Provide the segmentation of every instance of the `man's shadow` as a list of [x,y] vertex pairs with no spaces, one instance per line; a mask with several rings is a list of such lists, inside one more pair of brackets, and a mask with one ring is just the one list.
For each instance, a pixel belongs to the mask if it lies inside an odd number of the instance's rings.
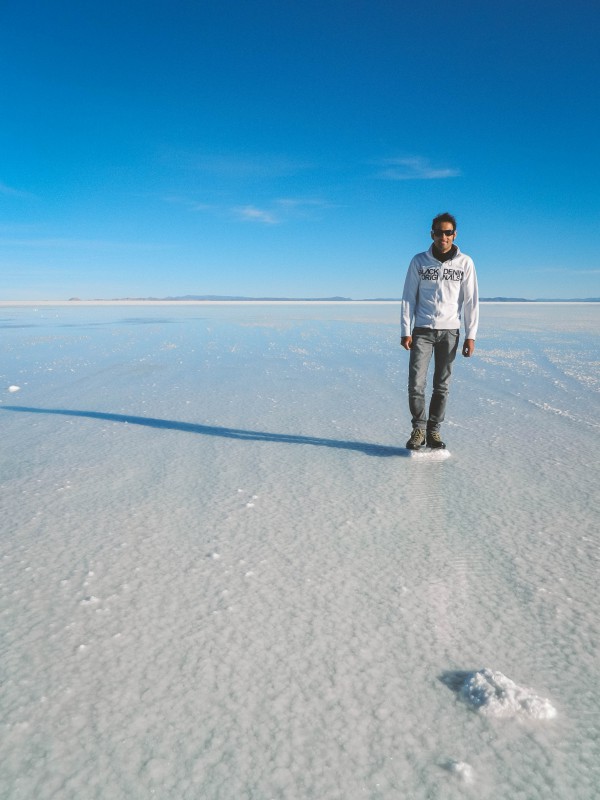
[[197,424],[165,419],[91,411],[62,409],[54,409],[19,406],[8,406],[0,405],[0,410],[24,413],[59,415],[73,417],[80,417],[154,428],[164,430],[174,430],[189,433],[247,441],[258,441],[285,444],[308,445],[361,452],[365,455],[383,457],[411,457],[408,449],[364,442],[332,439],[290,434],[285,434]]

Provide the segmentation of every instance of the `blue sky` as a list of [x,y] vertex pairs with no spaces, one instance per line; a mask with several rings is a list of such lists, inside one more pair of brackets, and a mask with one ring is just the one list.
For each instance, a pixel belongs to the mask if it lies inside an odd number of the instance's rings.
[[293,296],[399,297],[410,257],[429,246],[431,216],[446,209],[458,216],[458,245],[476,261],[482,296],[581,297],[600,296],[600,256],[595,241],[600,222],[598,138],[600,7],[588,0],[554,3],[525,0],[489,3],[478,0],[420,4],[398,0],[175,0],[23,1],[0,5],[0,299],[52,299],[199,294]]

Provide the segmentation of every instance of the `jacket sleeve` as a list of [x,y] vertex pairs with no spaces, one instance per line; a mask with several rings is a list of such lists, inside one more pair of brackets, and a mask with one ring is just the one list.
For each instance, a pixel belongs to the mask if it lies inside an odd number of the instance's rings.
[[477,334],[479,319],[479,309],[478,286],[476,273],[474,265],[471,260],[465,274],[463,285],[463,312],[465,332],[465,338],[471,339],[475,339]]
[[401,337],[411,336],[412,324],[415,314],[417,300],[419,287],[419,277],[414,258],[410,264],[406,276],[401,305]]

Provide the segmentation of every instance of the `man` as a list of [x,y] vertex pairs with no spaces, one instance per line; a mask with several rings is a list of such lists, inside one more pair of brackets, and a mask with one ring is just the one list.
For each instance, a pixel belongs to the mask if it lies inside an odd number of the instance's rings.
[[[452,367],[458,347],[461,312],[464,317],[465,339],[462,349],[463,356],[469,357],[473,355],[478,324],[478,293],[476,273],[472,259],[461,252],[454,242],[456,235],[456,220],[450,213],[443,213],[434,218],[431,231],[432,245],[428,251],[417,254],[410,263],[406,277],[402,300],[401,345],[410,352],[408,394],[413,430],[406,447],[416,451],[425,444],[432,448],[445,448],[440,434],[440,426],[444,419]],[[425,390],[428,368],[433,355],[434,361],[433,389],[427,416],[425,398]]]

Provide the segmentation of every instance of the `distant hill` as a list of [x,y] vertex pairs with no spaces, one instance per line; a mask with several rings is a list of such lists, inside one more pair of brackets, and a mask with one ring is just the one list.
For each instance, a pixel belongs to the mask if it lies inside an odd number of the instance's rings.
[[[186,295],[182,296],[154,297],[130,297],[105,299],[95,298],[99,302],[183,302],[187,301],[254,302],[401,302],[401,298],[362,298],[357,300],[353,298],[341,296],[323,297],[260,297],[217,295]],[[480,298],[480,302],[509,303],[540,303],[563,302],[575,302],[590,303],[600,302],[600,297],[586,298],[555,298],[549,299],[539,298],[533,299],[513,297],[486,297]],[[82,298],[72,297],[68,302],[82,302]]]
[[480,298],[480,302],[535,302],[537,301],[524,298],[495,297],[491,298]]
[[337,296],[319,298],[263,297],[231,296],[207,295],[200,296],[194,295],[188,295],[180,297],[170,297],[165,299],[176,301],[271,301],[276,301],[280,302],[285,301],[298,301],[307,302],[311,301],[318,302],[347,302],[352,300],[352,298]]
[[[303,298],[291,297],[258,297],[219,295],[186,295],[184,296],[152,297],[137,297],[111,298],[111,301],[118,302],[125,302],[130,301],[141,302],[145,301],[166,302],[205,301],[234,301],[239,302],[243,301],[252,302],[262,301],[279,302],[350,302],[353,298],[343,297]],[[81,298],[70,298],[70,301],[77,302]],[[100,297],[95,300],[101,301]],[[103,302],[107,302],[104,298]]]
[[586,303],[595,302],[600,302],[600,298],[559,298],[561,299],[554,298],[550,299],[540,298],[533,299],[521,298],[496,297],[492,298],[480,298],[480,302],[516,302],[539,303],[566,302],[582,302]]

